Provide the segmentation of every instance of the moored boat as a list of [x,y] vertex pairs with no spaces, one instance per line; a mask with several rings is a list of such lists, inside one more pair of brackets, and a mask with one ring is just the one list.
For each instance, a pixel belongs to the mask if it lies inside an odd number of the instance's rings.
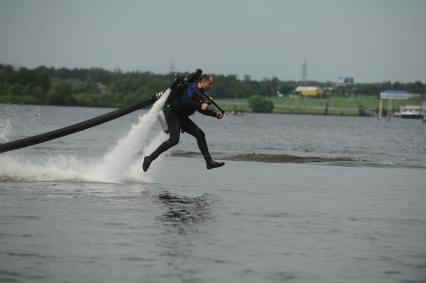
[[400,109],[399,115],[401,118],[410,119],[418,119],[423,118],[422,106],[412,105],[404,105],[406,106],[401,106]]

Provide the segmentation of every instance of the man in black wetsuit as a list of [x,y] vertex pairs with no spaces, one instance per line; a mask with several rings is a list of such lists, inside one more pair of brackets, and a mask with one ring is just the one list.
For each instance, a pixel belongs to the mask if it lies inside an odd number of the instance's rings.
[[222,166],[226,163],[214,161],[210,155],[204,133],[193,121],[188,118],[197,110],[202,114],[222,119],[224,114],[220,112],[216,112],[209,110],[209,104],[202,100],[201,92],[206,91],[212,88],[214,82],[212,75],[202,74],[198,81],[193,83],[183,80],[175,82],[171,88],[171,92],[167,100],[163,109],[164,115],[167,123],[169,134],[169,139],[161,144],[151,155],[145,156],[142,168],[146,172],[150,165],[161,153],[178,144],[181,130],[195,137],[199,148],[203,155],[206,162],[207,169],[210,169]]

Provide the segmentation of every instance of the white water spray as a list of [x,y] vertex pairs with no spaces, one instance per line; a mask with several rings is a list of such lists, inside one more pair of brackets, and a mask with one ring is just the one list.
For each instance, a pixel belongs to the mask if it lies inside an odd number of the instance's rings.
[[[128,170],[130,166],[136,162],[139,151],[145,147],[150,141],[150,137],[149,133],[156,121],[159,112],[162,108],[170,92],[170,88],[163,93],[160,99],[156,101],[148,113],[139,118],[139,122],[135,125],[132,125],[131,129],[125,137],[119,140],[115,147],[103,157],[102,163],[95,168],[88,177],[96,180],[109,181],[113,182],[122,180],[123,173],[124,173]],[[142,174],[140,164],[139,166],[139,174]]]
[[33,162],[27,159],[17,157],[17,156],[8,153],[0,156],[0,181],[68,181],[81,180],[80,175],[86,168],[83,162],[76,159],[72,156],[57,155],[57,156],[47,158],[44,162],[38,163]]
[[143,161],[143,157],[151,153],[163,142],[168,138],[166,134],[161,131],[151,142],[150,144],[143,148],[143,153],[141,157],[135,162],[125,171],[121,177],[122,180],[133,182],[152,182],[154,177],[155,177],[161,168],[161,161],[164,157],[164,155],[159,156],[156,161],[152,163],[148,172],[144,174],[141,166]]
[[6,142],[11,130],[11,126],[10,121],[5,119],[1,119],[0,122],[0,143]]

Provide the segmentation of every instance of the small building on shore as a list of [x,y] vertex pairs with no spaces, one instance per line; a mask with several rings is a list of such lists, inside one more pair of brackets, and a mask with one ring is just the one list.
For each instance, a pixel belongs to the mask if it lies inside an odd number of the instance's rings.
[[354,84],[354,78],[352,77],[347,77],[341,76],[343,77],[338,77],[337,84],[338,85],[349,86]]
[[294,93],[302,96],[308,96],[313,97],[320,96],[323,94],[323,90],[321,87],[313,86],[298,86],[294,91]]

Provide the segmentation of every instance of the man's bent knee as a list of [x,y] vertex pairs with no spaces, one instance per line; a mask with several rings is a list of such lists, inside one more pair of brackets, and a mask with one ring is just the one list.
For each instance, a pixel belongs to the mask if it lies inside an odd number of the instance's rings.
[[205,137],[205,133],[200,129],[195,132],[195,136],[197,139],[201,139],[199,138],[204,139]]
[[179,137],[170,137],[168,141],[170,145],[170,146],[174,146],[178,144],[179,142]]

